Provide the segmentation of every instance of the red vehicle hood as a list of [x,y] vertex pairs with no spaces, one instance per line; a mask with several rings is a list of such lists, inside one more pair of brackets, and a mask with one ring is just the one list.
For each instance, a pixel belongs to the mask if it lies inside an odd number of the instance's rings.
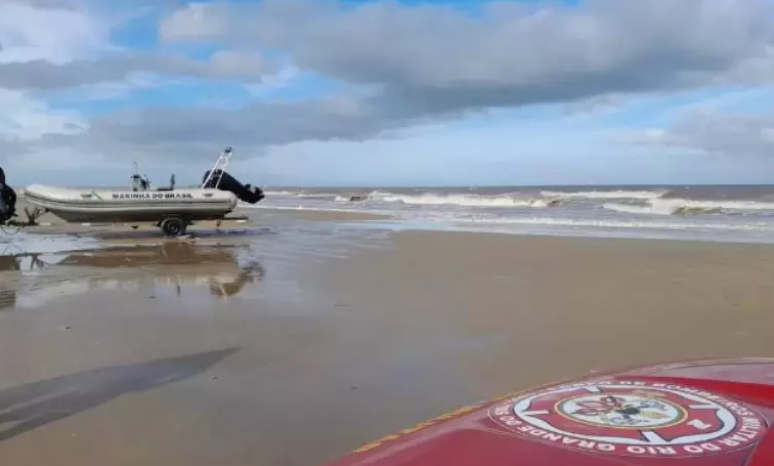
[[647,367],[549,385],[461,409],[366,445],[330,466],[635,466],[770,466],[774,465],[774,431],[769,430],[774,417],[774,358],[691,362]]

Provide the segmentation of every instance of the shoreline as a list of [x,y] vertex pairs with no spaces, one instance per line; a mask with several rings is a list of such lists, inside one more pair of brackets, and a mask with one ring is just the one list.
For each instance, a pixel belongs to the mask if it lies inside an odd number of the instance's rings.
[[306,189],[278,191],[267,197],[263,206],[331,210],[348,210],[387,214],[420,228],[499,231],[518,234],[542,234],[567,236],[665,238],[758,243],[774,243],[774,186],[751,187],[747,186],[683,186],[666,189],[662,186],[550,186],[532,187],[515,186],[509,187],[427,188],[402,188],[356,192],[354,198],[347,189]]
[[[617,234],[601,232],[578,233],[554,231],[535,232],[483,229],[472,226],[453,225],[401,219],[395,216],[356,211],[352,212],[320,209],[246,208],[241,207],[234,211],[249,217],[247,221],[229,222],[216,229],[224,233],[242,228],[265,224],[258,215],[249,215],[258,212],[275,217],[314,222],[339,223],[394,232],[424,232],[469,234],[537,238],[554,238],[626,241],[691,242],[734,245],[741,244],[767,246],[774,245],[774,237],[757,239],[742,239],[711,237],[683,237],[638,235],[628,231]],[[33,227],[22,227],[18,230],[35,235],[57,235],[94,236],[118,234],[122,232],[154,235],[159,229],[147,222],[137,224],[129,223],[69,223],[56,219],[51,220],[52,214],[45,214],[46,220]],[[188,228],[190,233],[215,231],[216,221],[200,221]],[[15,227],[4,227],[10,231],[15,231]]]
[[[485,221],[462,221],[413,218],[404,212],[370,212],[366,209],[340,209],[318,207],[246,206],[240,205],[234,210],[234,214],[245,215],[250,219],[246,222],[227,222],[218,229],[227,232],[273,223],[283,219],[316,222],[338,222],[366,228],[383,229],[389,231],[440,231],[538,237],[621,239],[636,239],[652,241],[694,241],[727,244],[774,244],[774,222],[770,223],[772,231],[731,227],[727,232],[721,227],[710,225],[698,230],[682,229],[672,225],[668,228],[609,226],[574,226],[570,223],[541,223],[529,215],[514,215],[512,219],[518,223],[489,223]],[[122,231],[153,234],[159,229],[147,223],[134,228],[128,224],[96,224],[90,225],[64,222],[48,212],[39,219],[43,225],[25,229],[30,234],[102,234],[115,235]],[[198,222],[190,228],[191,233],[216,231],[215,222]],[[30,205],[20,196],[17,212]],[[673,220],[688,221],[677,216]]]
[[540,238],[555,238],[624,241],[646,241],[691,242],[734,245],[739,244],[767,246],[774,246],[774,232],[770,238],[757,239],[740,239],[713,237],[681,237],[636,235],[629,231],[616,234],[607,234],[602,231],[594,233],[578,233],[554,231],[535,232],[476,228],[476,226],[448,224],[417,220],[403,219],[395,215],[377,214],[359,211],[349,211],[305,208],[301,209],[261,208],[243,208],[243,212],[247,215],[256,211],[306,220],[351,223],[355,225],[362,225],[367,228],[381,229],[392,232],[428,232],[489,235]]

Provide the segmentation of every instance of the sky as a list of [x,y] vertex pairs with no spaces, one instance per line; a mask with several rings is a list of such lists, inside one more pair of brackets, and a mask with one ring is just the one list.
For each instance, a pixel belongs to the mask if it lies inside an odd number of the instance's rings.
[[262,186],[402,186],[600,184],[774,183],[774,0],[227,0],[187,2],[180,0],[0,0],[0,162],[12,184],[127,185],[135,160],[156,184],[165,184],[173,171],[179,183],[196,184],[225,146],[235,148],[231,171],[239,180]]

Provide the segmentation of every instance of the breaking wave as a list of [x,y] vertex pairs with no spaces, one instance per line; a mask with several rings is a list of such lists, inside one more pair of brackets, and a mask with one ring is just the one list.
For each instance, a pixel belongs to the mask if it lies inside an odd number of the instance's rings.
[[338,196],[335,194],[318,193],[314,193],[312,194],[300,194],[295,197],[297,197],[303,199],[313,199],[332,200],[337,198]]
[[717,214],[734,215],[770,213],[774,213],[774,202],[734,201],[701,201],[675,198],[673,199],[652,199],[643,204],[605,203],[602,208],[622,213],[660,215],[680,215]]
[[406,193],[385,191],[359,192],[348,193],[341,192],[267,191],[267,195],[275,195],[300,199],[319,200],[331,200],[337,202],[371,202],[398,203],[408,205],[449,206],[489,208],[528,207],[538,208],[553,207],[572,201],[587,200],[644,200],[657,199],[669,192],[665,190],[658,191],[638,190],[594,190],[573,192],[544,190],[539,192],[504,193],[500,194],[436,193],[428,191],[416,193]]
[[298,192],[286,190],[266,190],[263,192],[267,195],[278,196],[295,196],[299,194]]
[[488,207],[492,208],[513,207],[526,207],[541,208],[550,207],[558,205],[560,201],[556,199],[530,198],[522,198],[505,195],[489,196],[455,194],[445,195],[437,194],[403,195],[386,193],[384,194],[371,194],[368,199],[382,202],[393,203],[399,203],[411,205],[433,205],[440,206],[444,205],[466,207]]
[[640,191],[634,190],[612,190],[608,191],[579,191],[575,192],[553,191],[542,191],[541,196],[548,197],[566,199],[643,199],[643,200],[660,198],[669,192],[665,190],[657,191],[652,191],[644,190]]

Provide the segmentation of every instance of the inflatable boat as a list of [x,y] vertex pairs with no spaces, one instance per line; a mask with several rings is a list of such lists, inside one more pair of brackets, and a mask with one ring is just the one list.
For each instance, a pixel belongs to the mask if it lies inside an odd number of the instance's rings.
[[774,431],[770,428],[774,417],[774,359],[740,359],[684,362],[639,368],[552,383],[460,409],[363,446],[330,466],[655,466],[774,466]]
[[132,188],[124,190],[50,187],[36,184],[24,189],[25,198],[32,204],[48,211],[67,222],[92,223],[110,223],[155,222],[169,236],[176,236],[184,233],[187,225],[195,221],[222,219],[236,208],[239,201],[255,204],[264,198],[262,190],[249,184],[244,185],[227,173],[225,169],[232,154],[232,148],[226,148],[221,154],[213,168],[205,173],[201,186],[197,188],[175,189],[173,176],[169,187],[152,189],[147,176],[141,176],[135,168]]

